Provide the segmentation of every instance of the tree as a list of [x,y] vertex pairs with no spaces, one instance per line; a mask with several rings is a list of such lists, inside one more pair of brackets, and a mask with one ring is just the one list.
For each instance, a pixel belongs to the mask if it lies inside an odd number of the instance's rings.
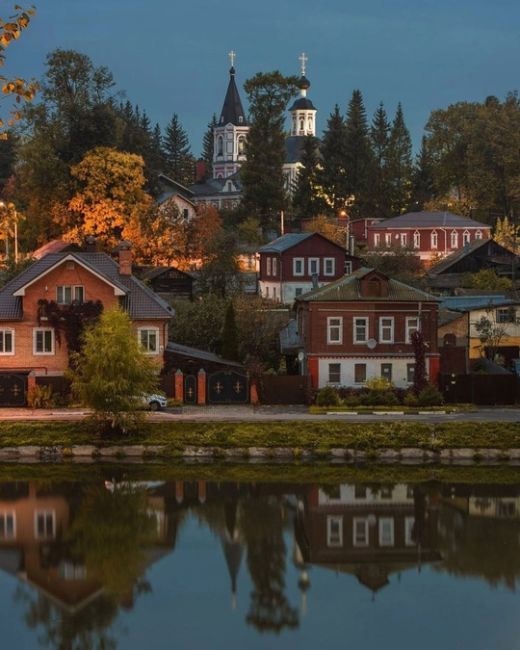
[[427,386],[426,366],[425,355],[426,347],[424,339],[424,336],[420,330],[417,330],[411,333],[411,342],[413,347],[415,364],[414,367],[413,390],[417,396]]
[[237,257],[237,239],[235,233],[221,229],[211,242],[208,242],[202,266],[199,273],[199,287],[202,293],[214,293],[224,298],[237,289],[239,269]]
[[386,159],[386,166],[390,197],[390,207],[392,215],[399,215],[409,207],[411,196],[412,174],[412,147],[410,135],[405,123],[401,104],[399,102],[392,125]]
[[324,197],[328,207],[328,212],[335,216],[346,207],[350,200],[347,175],[345,142],[346,134],[345,125],[337,104],[329,117],[325,131],[323,135],[321,151],[323,160],[323,168],[321,174],[321,184],[323,188]]
[[414,210],[423,210],[425,206],[434,196],[434,185],[432,163],[431,157],[429,152],[427,139],[423,135],[421,149],[416,158],[412,174],[412,191],[411,204]]
[[250,109],[250,127],[246,144],[246,153],[247,159],[241,169],[241,177],[244,189],[243,201],[245,210],[252,216],[259,218],[264,225],[271,225],[277,221],[279,212],[286,206],[286,194],[282,168],[285,161],[285,139],[284,128],[285,112],[290,98],[297,92],[297,77],[284,77],[278,70],[270,73],[259,73],[245,82],[244,87],[248,97]]
[[303,230],[311,232],[317,232],[344,247],[346,243],[347,229],[343,226],[338,226],[337,219],[330,218],[322,214],[305,224]]
[[301,167],[298,172],[292,200],[294,210],[296,215],[304,218],[315,217],[326,209],[326,203],[322,195],[323,193],[320,182],[320,171],[321,163],[319,151],[319,145],[317,139],[312,136],[307,136],[304,140],[301,153]]
[[221,353],[224,358],[230,360],[239,360],[238,349],[238,335],[234,308],[232,302],[229,302],[225,315],[224,325],[222,335],[222,346]]
[[518,239],[520,227],[512,223],[506,215],[503,219],[497,218],[495,225],[493,239],[498,243],[513,252],[518,253],[520,243]]
[[419,283],[419,278],[423,275],[424,271],[421,261],[415,250],[408,248],[403,248],[399,246],[383,254],[379,253],[365,254],[364,259],[369,267],[374,268],[388,276],[395,278],[413,285]]
[[207,178],[211,178],[213,174],[212,168],[213,164],[214,148],[214,130],[218,123],[217,119],[214,113],[211,120],[207,125],[207,129],[203,137],[202,150],[202,159],[205,164],[205,172]]
[[370,139],[372,147],[374,171],[372,186],[374,209],[374,216],[384,218],[391,215],[388,182],[386,168],[386,164],[389,142],[390,126],[382,101],[374,115],[370,129]]
[[483,316],[474,324],[476,331],[479,333],[481,356],[486,356],[494,362],[497,357],[500,345],[505,336],[507,338],[507,331],[504,325],[497,323],[493,315],[493,310],[490,310],[490,317]]
[[94,410],[93,419],[104,431],[124,432],[142,422],[142,396],[151,393],[157,389],[158,373],[159,368],[150,358],[143,353],[128,314],[115,308],[104,311],[98,323],[85,332],[82,352],[75,360],[76,368],[70,372],[73,391],[84,405]]
[[512,282],[510,278],[498,276],[493,269],[482,269],[476,273],[468,274],[466,286],[474,289],[485,290],[512,290]]
[[190,152],[190,146],[188,136],[181,124],[177,114],[174,114],[171,119],[166,128],[163,141],[163,145],[168,174],[176,181],[184,185],[188,185],[194,182],[194,159]]

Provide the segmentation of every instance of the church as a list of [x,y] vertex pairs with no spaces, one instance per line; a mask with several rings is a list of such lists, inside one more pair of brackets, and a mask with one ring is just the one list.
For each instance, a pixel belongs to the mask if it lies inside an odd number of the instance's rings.
[[[232,209],[237,207],[242,197],[242,186],[240,178],[240,168],[246,159],[245,148],[249,126],[236,81],[235,52],[229,52],[231,66],[229,72],[229,80],[222,108],[219,115],[217,124],[213,131],[214,149],[212,165],[213,171],[211,178],[205,178],[202,170],[197,172],[197,181],[189,187],[193,203],[208,203],[219,209]],[[286,155],[283,171],[287,190],[290,195],[294,187],[299,170],[303,144],[306,136],[316,137],[316,109],[307,95],[310,85],[306,72],[307,57],[303,52],[299,58],[301,66],[299,82],[299,96],[289,109],[290,131],[285,141]]]

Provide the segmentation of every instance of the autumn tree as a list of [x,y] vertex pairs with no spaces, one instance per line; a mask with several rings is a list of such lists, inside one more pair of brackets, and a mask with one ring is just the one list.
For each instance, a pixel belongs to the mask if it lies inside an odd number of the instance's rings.
[[518,253],[519,245],[519,226],[515,225],[506,215],[504,218],[496,220],[493,238],[497,243],[514,252]]
[[346,244],[346,227],[338,225],[338,220],[322,214],[305,223],[303,229],[305,231],[319,233],[329,239],[343,246]]

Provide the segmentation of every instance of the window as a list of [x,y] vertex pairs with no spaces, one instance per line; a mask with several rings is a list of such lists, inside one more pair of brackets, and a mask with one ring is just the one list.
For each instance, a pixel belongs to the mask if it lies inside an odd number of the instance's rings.
[[366,364],[356,364],[354,365],[355,377],[355,383],[364,383],[366,380]]
[[36,511],[35,516],[35,536],[39,539],[50,539],[54,538],[56,533],[55,526],[55,511]]
[[145,352],[148,354],[157,354],[159,351],[159,328],[154,328],[146,329],[138,329],[138,339]]
[[400,243],[401,247],[406,247],[407,243],[407,233],[400,233]]
[[14,512],[2,512],[0,515],[0,541],[6,540],[10,540],[15,539],[16,535],[16,517]]
[[379,343],[393,343],[394,337],[394,317],[385,317],[379,319]]
[[368,546],[369,536],[368,538],[369,530],[368,523],[367,519],[363,518],[353,518],[353,545],[357,547],[362,546]]
[[382,363],[381,366],[381,377],[387,379],[388,381],[392,381],[392,364],[390,363]]
[[33,354],[38,355],[50,355],[54,354],[54,330],[50,328],[35,328],[33,331]]
[[500,324],[509,323],[516,323],[516,310],[512,307],[508,307],[506,308],[498,308],[496,311],[496,319],[497,323],[502,323]]
[[84,565],[65,560],[60,563],[58,571],[61,578],[67,581],[85,580],[87,577],[87,573],[86,568]]
[[468,230],[464,230],[462,237],[463,246],[470,243],[470,234]]
[[217,140],[217,154],[218,156],[222,156],[223,154],[223,140],[222,136],[219,136]]
[[419,324],[419,317],[406,317],[406,334],[405,343],[411,343],[411,337],[412,333],[420,329]]
[[345,264],[345,274],[347,274],[347,275],[352,273],[352,262],[350,261],[346,261]]
[[414,517],[405,517],[405,546],[414,546],[415,542],[413,538],[415,519]]
[[386,233],[385,236],[385,244],[387,248],[390,248],[391,246],[392,241],[391,240],[391,235],[390,233]]
[[14,330],[6,329],[0,329],[0,355],[14,355],[14,340],[15,334]]
[[431,236],[431,248],[433,249],[437,249],[438,247],[438,235],[436,231],[432,231]]
[[483,238],[481,230],[477,230],[475,233],[475,239],[477,240],[481,240]]
[[269,295],[269,287],[267,286],[265,290],[265,297],[267,298],[271,297]]
[[375,248],[379,248],[381,244],[381,237],[380,233],[375,233],[374,236],[374,246]]
[[319,258],[309,258],[308,263],[308,271],[309,275],[318,274],[319,276]]
[[329,369],[329,378],[327,382],[335,384],[341,384],[341,363],[330,363],[328,367]]
[[419,231],[415,231],[413,235],[413,245],[415,249],[419,249],[420,247],[420,235]]
[[332,344],[342,344],[342,333],[343,317],[327,317],[327,343]]
[[271,276],[272,274],[272,262],[270,257],[267,257],[266,260],[266,274],[267,276]]
[[361,343],[365,343],[368,339],[368,318],[364,317],[358,317],[353,319],[353,325],[354,323],[353,332],[353,342],[358,344]]
[[304,290],[300,287],[296,288],[295,289],[295,296],[298,297],[302,295],[303,291]]
[[416,364],[412,363],[411,364],[407,364],[407,382],[411,384],[414,382],[415,370],[415,365]]
[[380,491],[381,500],[382,499],[391,499],[393,494],[393,488],[390,486],[383,486]]
[[272,275],[275,276],[277,275],[277,258],[272,258]]
[[294,258],[293,261],[293,275],[298,276],[303,276],[304,274],[304,259],[302,258]]
[[189,210],[186,208],[184,208],[183,211],[183,218],[186,222],[189,218]]
[[389,517],[379,518],[379,546],[394,546],[394,519]]
[[457,248],[458,246],[458,234],[456,230],[452,230],[450,234],[450,244],[451,248]]
[[327,516],[327,547],[339,547],[343,546],[343,516]]
[[83,303],[84,297],[84,290],[83,286],[57,286],[56,291],[57,300],[55,301],[59,304],[71,304],[74,300],[74,302]]
[[238,153],[239,155],[243,155],[245,152],[245,138],[243,137],[239,137],[238,140]]
[[324,261],[324,271],[323,271],[325,276],[333,276],[335,273],[335,259],[333,258],[325,258]]
[[354,498],[357,499],[366,499],[367,497],[367,489],[365,486],[359,485],[356,484],[354,490]]

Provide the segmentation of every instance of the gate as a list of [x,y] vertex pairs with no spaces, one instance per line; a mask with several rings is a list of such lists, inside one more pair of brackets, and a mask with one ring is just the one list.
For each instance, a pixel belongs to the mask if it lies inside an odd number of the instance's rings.
[[249,402],[249,381],[246,376],[233,371],[226,372],[220,371],[209,375],[207,385],[207,401],[211,404],[243,404]]
[[186,375],[184,378],[184,402],[187,404],[197,404],[198,386],[197,377],[193,375]]
[[27,374],[21,373],[0,373],[0,407],[21,407],[26,406],[27,400]]

